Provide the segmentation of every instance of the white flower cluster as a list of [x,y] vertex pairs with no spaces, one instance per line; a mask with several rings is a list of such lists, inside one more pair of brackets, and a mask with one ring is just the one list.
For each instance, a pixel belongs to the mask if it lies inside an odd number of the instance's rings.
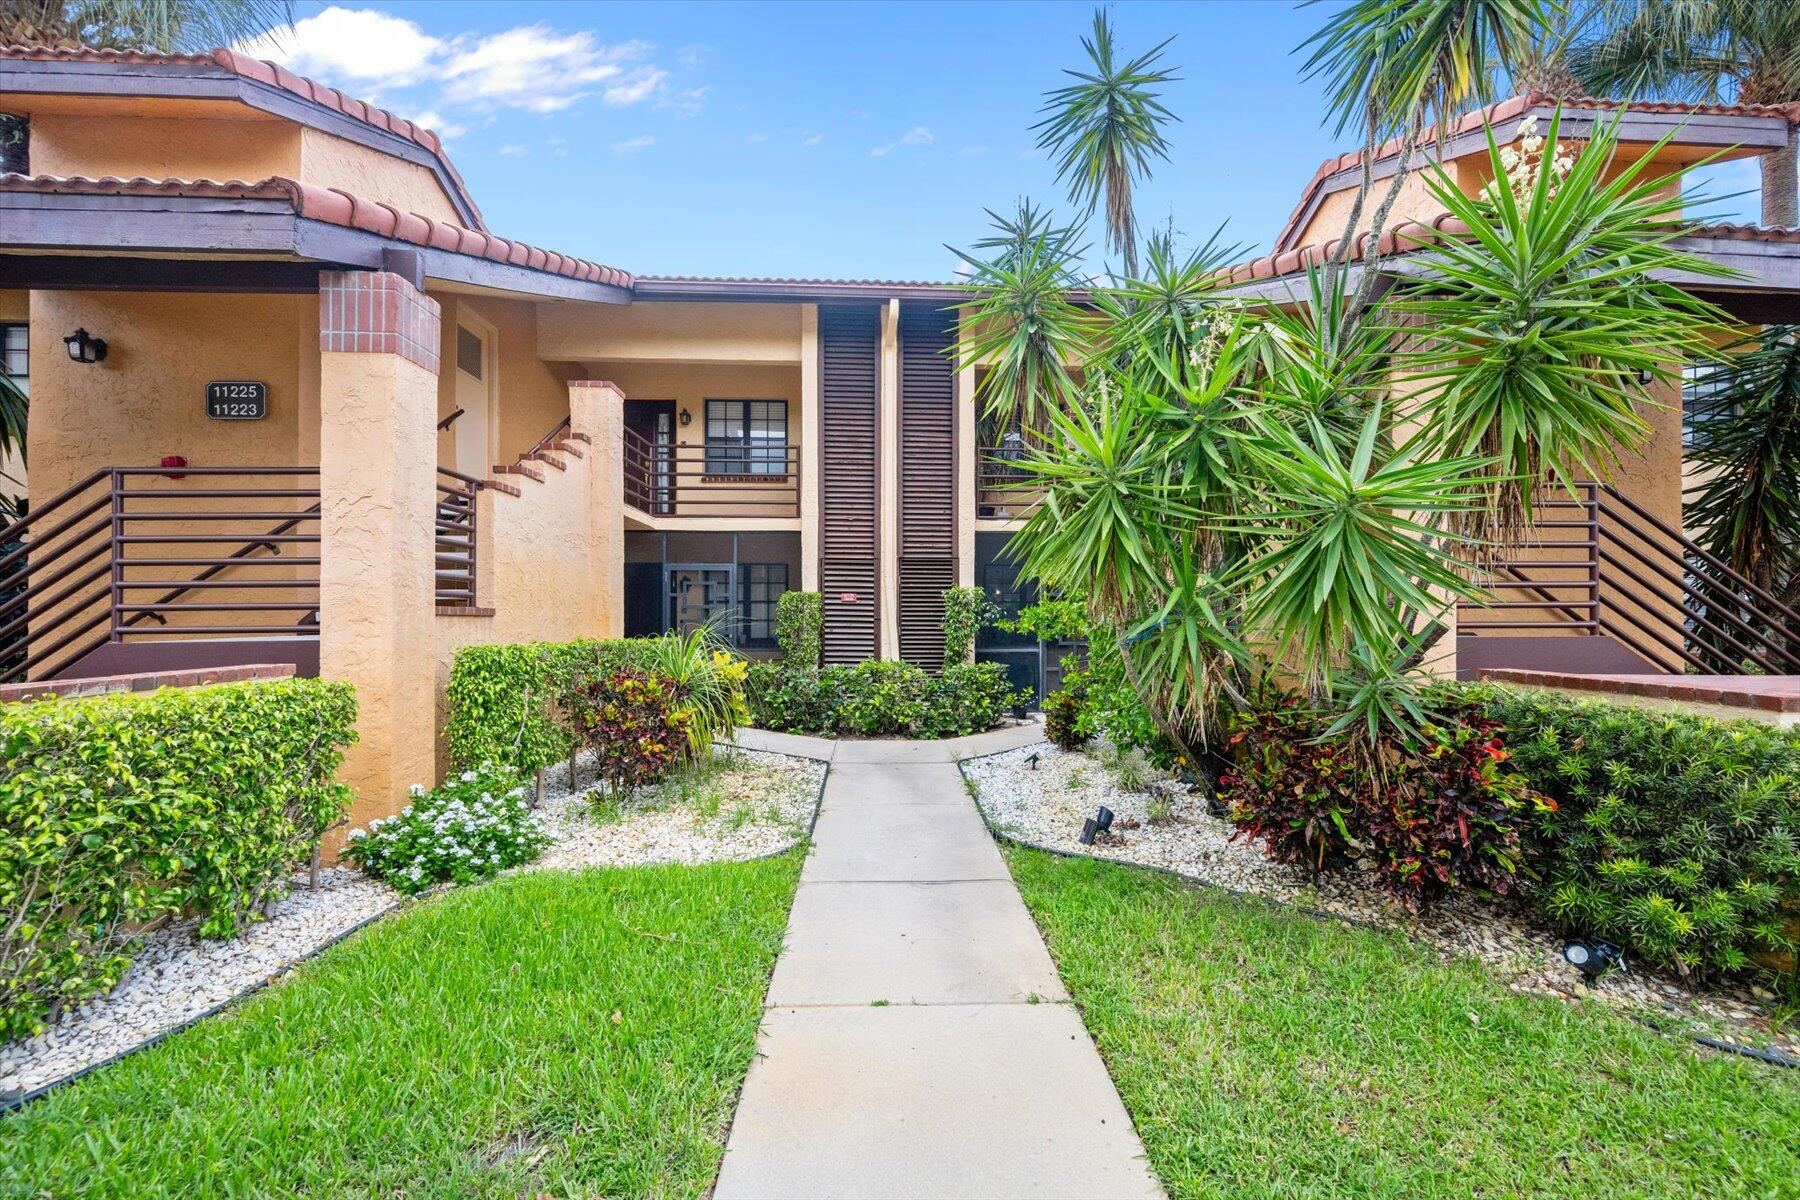
[[1236,301],[1229,301],[1209,306],[1193,315],[1189,330],[1193,343],[1188,354],[1188,365],[1203,372],[1209,370],[1220,348],[1238,320],[1243,303]]
[[1490,201],[1498,198],[1498,189],[1503,183],[1521,204],[1527,202],[1540,174],[1545,171],[1550,172],[1549,192],[1552,197],[1575,164],[1575,150],[1566,142],[1558,140],[1546,154],[1546,140],[1539,131],[1537,116],[1528,116],[1521,122],[1517,144],[1499,149],[1499,158],[1505,174],[1503,179],[1490,182],[1484,189],[1484,194]]
[[504,868],[534,859],[551,840],[526,800],[526,791],[513,771],[487,763],[430,791],[418,785],[411,790],[414,800],[393,817],[372,821],[366,830],[353,831],[345,854],[368,874],[384,879],[403,892],[413,893],[440,882],[464,883],[489,876]]

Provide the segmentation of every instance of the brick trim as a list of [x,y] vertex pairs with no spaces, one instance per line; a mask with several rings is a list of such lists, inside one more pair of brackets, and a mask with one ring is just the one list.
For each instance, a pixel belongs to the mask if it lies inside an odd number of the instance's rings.
[[1634,696],[1782,713],[1800,713],[1800,680],[1790,676],[1760,676],[1726,677],[1692,676],[1584,675],[1532,670],[1494,668],[1481,671],[1482,681],[1590,692],[1598,696]]
[[320,274],[320,348],[324,352],[397,354],[434,375],[438,374],[441,324],[440,305],[400,276],[389,272],[351,271],[327,271]]
[[62,697],[80,697],[125,692],[148,692],[164,687],[193,687],[224,683],[288,679],[296,675],[293,664],[254,664],[231,667],[193,669],[39,681],[0,686],[0,702],[34,701]]

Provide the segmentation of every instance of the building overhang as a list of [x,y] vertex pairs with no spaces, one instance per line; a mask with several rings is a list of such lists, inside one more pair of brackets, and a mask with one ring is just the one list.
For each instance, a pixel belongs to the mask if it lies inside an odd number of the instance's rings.
[[[630,304],[630,284],[574,277],[492,257],[420,244],[306,216],[287,196],[246,194],[196,195],[0,190],[0,287],[75,287],[198,290],[235,281],[244,287],[265,279],[269,290],[307,290],[305,273],[330,268],[389,270],[409,276],[416,285],[434,282],[544,299]],[[246,185],[241,192],[252,192],[263,185]]]

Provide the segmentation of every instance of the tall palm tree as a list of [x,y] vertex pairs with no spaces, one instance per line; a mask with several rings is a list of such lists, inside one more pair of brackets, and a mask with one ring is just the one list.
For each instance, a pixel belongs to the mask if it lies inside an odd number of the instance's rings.
[[[292,26],[293,0],[0,0],[0,45],[75,46],[122,49],[142,48],[162,52],[192,52],[236,44]],[[0,115],[0,170],[23,173],[28,170],[28,127],[22,118]]]
[[1369,255],[1361,283],[1343,308],[1342,321],[1354,322],[1370,299],[1378,270],[1374,252],[1429,126],[1435,125],[1441,139],[1455,116],[1491,90],[1494,79],[1524,59],[1535,33],[1554,23],[1549,0],[1355,0],[1337,11],[1299,49],[1312,51],[1303,69],[1308,78],[1323,76],[1327,86],[1328,116],[1336,116],[1338,132],[1360,125],[1364,140],[1361,178],[1329,276],[1348,261],[1373,183],[1376,151],[1383,138],[1399,136],[1394,173],[1369,224]]
[[[1581,44],[1573,58],[1574,73],[1594,94],[1631,96],[1648,93],[1674,100],[1755,104],[1780,104],[1800,101],[1800,4],[1792,0],[1612,0],[1621,13],[1600,36]],[[1760,157],[1762,224],[1772,226],[1800,225],[1800,177],[1795,128],[1790,124],[1787,147]]]
[[1147,178],[1154,158],[1167,159],[1169,145],[1162,129],[1176,117],[1160,102],[1157,88],[1179,78],[1156,65],[1172,37],[1123,65],[1116,64],[1111,23],[1104,10],[1095,10],[1093,35],[1082,40],[1091,64],[1091,70],[1065,70],[1076,82],[1046,93],[1045,118],[1032,128],[1040,131],[1038,145],[1055,159],[1058,180],[1066,185],[1072,202],[1088,217],[1104,203],[1107,245],[1123,256],[1126,276],[1137,276],[1137,228],[1133,206],[1133,189],[1139,179]]

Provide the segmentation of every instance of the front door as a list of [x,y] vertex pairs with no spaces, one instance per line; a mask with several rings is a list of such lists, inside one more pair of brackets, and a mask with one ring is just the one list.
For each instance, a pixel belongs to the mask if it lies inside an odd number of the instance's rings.
[[675,511],[674,478],[674,453],[676,406],[674,401],[660,400],[627,400],[624,405],[624,426],[639,437],[650,449],[647,485],[652,515],[673,515]]
[[489,397],[492,355],[488,337],[475,329],[459,323],[456,333],[455,407],[461,411],[452,425],[455,449],[455,470],[476,478],[486,478],[494,462],[490,447]]
[[723,565],[672,565],[666,568],[668,630],[684,634],[691,632],[715,618],[723,618],[732,608],[732,569]]

